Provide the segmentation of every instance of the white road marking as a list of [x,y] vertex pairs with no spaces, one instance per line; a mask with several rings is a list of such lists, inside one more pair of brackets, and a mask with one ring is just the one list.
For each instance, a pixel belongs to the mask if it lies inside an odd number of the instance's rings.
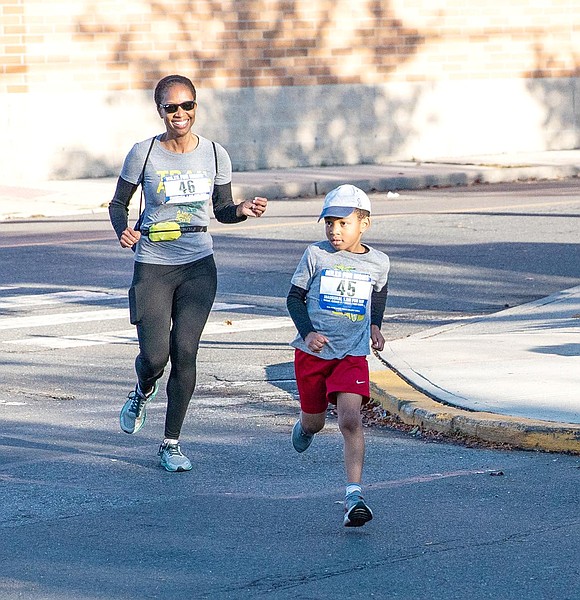
[[[40,347],[50,349],[61,349],[109,344],[132,344],[137,343],[135,328],[125,330],[109,332],[101,334],[86,334],[74,336],[37,336],[24,339],[8,340],[3,343],[26,346]],[[237,320],[229,320],[225,322],[208,322],[204,330],[203,337],[241,332],[284,328],[295,326],[289,317],[271,317],[264,318]]]
[[123,290],[112,290],[109,292],[82,290],[37,294],[26,294],[10,296],[0,299],[0,309],[61,304],[72,303],[86,301],[111,300],[115,300],[123,298],[127,299],[127,291]]
[[[120,319],[129,319],[129,313],[127,308],[117,308],[115,309],[109,309],[52,314],[22,317],[10,317],[0,318],[0,330],[51,326],[74,323]],[[215,303],[211,310],[216,311],[222,311],[248,307],[248,305],[238,304]]]
[[128,330],[109,332],[102,334],[88,334],[51,337],[53,336],[37,336],[24,339],[6,340],[4,344],[12,344],[30,347],[40,347],[50,349],[61,349],[109,344],[129,344],[138,342],[135,329],[128,329]]
[[0,330],[37,327],[52,326],[64,324],[121,319],[128,319],[128,311],[125,307],[117,309],[109,309],[78,312],[64,313],[42,315],[22,317],[9,317],[0,319]]
[[[127,306],[116,308],[97,308],[88,311],[62,312],[50,314],[23,316],[9,316],[0,318],[0,330],[6,330],[40,328],[51,328],[62,325],[113,320],[123,320],[128,322],[129,312]],[[61,335],[38,333],[25,335],[19,339],[5,340],[5,344],[52,349],[60,349],[109,344],[136,344],[137,340],[135,328],[98,333]],[[127,291],[120,288],[102,291],[79,290],[34,294],[24,294],[4,297],[0,299],[0,309],[23,309],[63,304],[71,304],[92,301],[105,302],[111,300],[127,299]],[[218,335],[229,333],[270,329],[293,326],[291,319],[284,317],[270,317],[272,318],[234,319],[221,322],[208,322],[204,331],[204,336]],[[253,308],[248,304],[216,302],[212,308],[212,312],[232,310],[242,308]]]
[[253,331],[282,328],[287,327],[294,326],[292,319],[288,317],[271,317],[267,318],[262,318],[239,320],[231,320],[227,322],[218,322],[208,323],[205,328],[203,336],[215,334],[233,333],[249,331]]

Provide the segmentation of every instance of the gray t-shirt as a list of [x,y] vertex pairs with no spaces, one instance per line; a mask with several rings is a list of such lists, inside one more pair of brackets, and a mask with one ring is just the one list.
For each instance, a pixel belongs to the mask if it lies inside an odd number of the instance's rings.
[[339,359],[348,355],[355,356],[365,356],[370,354],[370,307],[372,290],[380,291],[387,282],[390,263],[387,255],[366,245],[367,252],[363,254],[335,250],[328,240],[309,245],[304,253],[291,280],[292,284],[307,291],[306,304],[309,316],[315,331],[326,336],[329,340],[320,353],[314,354],[307,347],[303,339],[298,334],[291,344],[294,347],[324,359]]
[[[231,182],[232,167],[230,157],[222,146],[216,143],[218,169],[216,173],[214,152],[211,141],[200,136],[197,148],[191,152],[181,154],[168,151],[161,145],[157,136],[146,164],[143,189],[144,207],[141,219],[141,226],[147,228],[156,223],[167,221],[176,221],[182,225],[207,226],[210,221],[210,208],[214,184],[222,185]],[[212,238],[208,232],[183,233],[176,241],[152,242],[144,234],[136,246],[135,260],[144,263],[169,265],[186,264],[213,254]],[[131,183],[139,184],[144,162],[151,143],[151,138],[134,145],[124,162],[120,177]]]

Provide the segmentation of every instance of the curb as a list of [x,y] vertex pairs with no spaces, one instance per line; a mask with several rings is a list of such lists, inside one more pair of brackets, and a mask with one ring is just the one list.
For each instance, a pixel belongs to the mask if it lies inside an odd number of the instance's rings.
[[499,415],[494,413],[469,411],[439,403],[416,390],[390,369],[370,372],[371,398],[380,403],[386,411],[397,416],[406,424],[445,434],[461,434],[477,438],[483,441],[508,444],[516,448],[552,452],[580,454],[580,425],[555,423],[544,421]]
[[360,174],[348,175],[348,167],[344,167],[345,175],[341,178],[326,176],[319,171],[307,176],[303,176],[298,180],[294,179],[291,174],[283,176],[278,172],[274,180],[260,184],[248,184],[243,181],[243,173],[236,173],[239,182],[232,185],[234,196],[246,197],[250,194],[260,193],[270,199],[291,198],[301,197],[307,198],[326,194],[340,182],[347,181],[367,192],[382,192],[408,190],[422,190],[434,187],[457,187],[481,184],[526,182],[533,181],[556,181],[560,179],[572,179],[580,176],[580,167],[571,165],[551,166],[495,166],[467,164],[463,165],[443,165],[449,171],[441,172],[441,165],[426,165],[428,171],[413,175],[413,165],[405,165],[398,168],[402,173],[395,175],[381,175],[377,173],[360,177]]
[[342,167],[345,174],[339,177],[336,173],[324,174],[323,169],[313,169],[311,173],[303,173],[295,179],[291,168],[285,176],[282,170],[273,172],[274,178],[259,185],[244,182],[244,172],[234,173],[236,181],[232,185],[234,197],[246,197],[252,194],[260,194],[271,199],[323,196],[339,184],[347,181],[367,192],[408,191],[422,190],[434,187],[455,187],[488,184],[540,181],[555,181],[561,179],[576,178],[580,176],[580,167],[571,165],[553,166],[544,165],[522,166],[491,166],[487,165],[423,163],[422,173],[416,174],[411,171],[419,168],[411,163],[403,163],[396,169],[403,172],[396,174],[381,174],[381,166],[367,166],[369,171],[374,171],[363,175],[355,171],[349,175],[349,167]]
[[[547,164],[541,160],[525,161],[525,156],[513,163],[502,162],[502,157],[484,157],[475,161],[448,160],[440,162],[393,162],[382,165],[364,165],[278,169],[256,172],[234,172],[232,187],[234,198],[241,199],[256,195],[262,195],[272,200],[279,199],[310,198],[324,195],[338,185],[347,181],[361,188],[366,192],[413,191],[439,187],[447,188],[483,184],[541,181],[553,181],[580,177],[580,167],[568,157],[560,164]],[[38,182],[31,187],[0,186],[0,221],[17,220],[104,212],[103,199],[113,194],[116,178],[97,179]],[[74,200],[80,196],[84,198],[80,205]],[[16,204],[19,210],[10,214]]]

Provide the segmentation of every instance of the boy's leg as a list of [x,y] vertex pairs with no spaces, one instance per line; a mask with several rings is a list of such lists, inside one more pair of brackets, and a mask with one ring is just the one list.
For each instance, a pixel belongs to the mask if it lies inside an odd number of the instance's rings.
[[361,414],[362,396],[356,393],[337,393],[337,407],[339,427],[344,439],[344,454],[347,482],[344,506],[345,506],[344,525],[348,527],[360,527],[373,518],[372,512],[365,502],[362,496],[361,485],[362,472],[364,461],[365,445]]
[[301,425],[303,430],[306,434],[311,435],[315,434],[322,430],[325,424],[326,415],[326,411],[320,413],[312,414],[301,411],[300,415],[300,419]]
[[338,424],[344,439],[344,456],[346,475],[348,483],[361,483],[364,460],[365,445],[361,414],[362,396],[351,393],[339,393],[337,396],[337,402]]
[[291,438],[293,447],[297,452],[301,453],[308,449],[312,442],[315,434],[319,432],[324,427],[326,412],[313,414],[301,411],[300,417],[296,422],[292,430]]
[[294,425],[291,438],[294,449],[301,454],[310,446],[314,435],[324,427],[328,402],[326,398],[326,381],[329,362],[296,349],[294,362],[297,385],[300,399],[301,410],[299,419]]

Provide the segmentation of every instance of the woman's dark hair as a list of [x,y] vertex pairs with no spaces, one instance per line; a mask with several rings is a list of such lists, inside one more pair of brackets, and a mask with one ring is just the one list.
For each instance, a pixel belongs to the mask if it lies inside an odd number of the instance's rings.
[[178,75],[170,75],[161,79],[157,84],[154,93],[154,99],[157,106],[161,104],[166,91],[173,85],[182,85],[188,87],[192,92],[194,102],[196,99],[196,91],[194,85],[190,79],[184,76]]

